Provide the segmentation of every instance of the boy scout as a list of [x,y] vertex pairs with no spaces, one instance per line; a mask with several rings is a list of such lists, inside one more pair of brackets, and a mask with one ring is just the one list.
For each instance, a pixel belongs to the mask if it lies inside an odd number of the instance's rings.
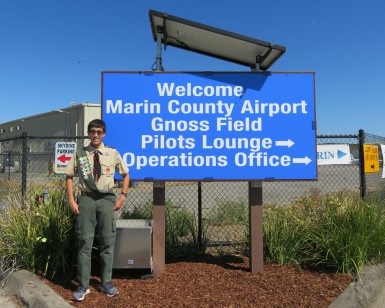
[[[66,176],[66,190],[71,211],[76,215],[76,233],[78,241],[77,267],[77,277],[79,281],[79,287],[73,294],[73,300],[82,301],[89,292],[89,284],[91,269],[91,254],[93,245],[95,226],[97,226],[100,238],[101,280],[100,290],[105,292],[110,298],[120,293],[111,281],[115,236],[115,212],[121,208],[127,196],[129,180],[128,167],[116,149],[104,146],[103,139],[106,133],[106,125],[103,120],[95,119],[88,124],[88,136],[91,142],[87,147],[79,149],[69,162],[65,170]],[[112,190],[114,183],[114,171],[122,175],[123,179],[121,193],[117,198]],[[77,171],[79,178],[79,189],[82,193],[78,204],[74,197],[73,177]]]

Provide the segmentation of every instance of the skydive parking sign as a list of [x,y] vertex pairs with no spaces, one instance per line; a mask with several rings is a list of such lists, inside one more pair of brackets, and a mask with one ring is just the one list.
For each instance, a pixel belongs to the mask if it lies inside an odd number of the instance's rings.
[[75,152],[76,148],[76,143],[74,142],[56,142],[55,147],[55,160],[54,167],[55,173],[59,174],[64,173],[65,169],[68,164],[69,160],[71,159]]
[[315,73],[197,72],[102,72],[102,116],[107,125],[108,130],[104,141],[117,147],[130,169],[130,175],[133,180],[262,180],[315,180],[317,176],[315,100]]

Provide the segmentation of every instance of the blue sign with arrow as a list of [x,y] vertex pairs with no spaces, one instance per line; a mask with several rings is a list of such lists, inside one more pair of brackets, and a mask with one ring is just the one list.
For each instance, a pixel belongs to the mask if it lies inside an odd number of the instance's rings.
[[118,148],[130,169],[130,175],[133,180],[160,180],[164,181],[183,180],[211,180],[215,181],[232,180],[315,180],[317,176],[315,102],[315,82],[314,73],[197,72],[102,72],[102,116],[107,125],[108,131],[104,140],[107,145],[111,143]]

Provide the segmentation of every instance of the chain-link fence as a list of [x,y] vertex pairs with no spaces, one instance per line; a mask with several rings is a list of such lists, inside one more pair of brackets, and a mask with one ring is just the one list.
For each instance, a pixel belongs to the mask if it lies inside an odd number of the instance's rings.
[[[249,213],[248,204],[248,182],[166,182],[166,229],[177,230],[176,242],[171,235],[171,240],[166,237],[166,243],[179,245],[185,242],[208,246],[213,245],[236,244],[246,240]],[[64,175],[55,173],[54,167],[55,159],[55,143],[61,142],[75,141],[79,147],[87,142],[86,137],[47,137],[29,136],[24,133],[20,137],[9,139],[0,139],[0,209],[5,206],[10,197],[18,197],[22,200],[44,203],[44,199],[51,194],[64,189]],[[316,192],[323,193],[346,191],[364,196],[369,192],[384,190],[385,181],[382,177],[382,155],[380,149],[380,173],[365,174],[363,168],[364,154],[362,148],[363,143],[369,143],[378,145],[385,144],[385,138],[365,133],[361,130],[358,135],[323,135],[317,136],[317,144],[349,144],[353,164],[335,165],[318,165],[318,181],[263,181],[262,185],[263,197],[263,205],[288,205],[307,194]],[[137,217],[138,213],[151,213],[153,198],[153,182],[130,182],[130,188],[125,205],[118,213],[118,218],[123,219]],[[116,181],[115,193],[120,193],[119,181]]]
[[[364,196],[371,192],[380,193],[382,194],[385,190],[385,180],[383,177],[384,173],[383,164],[383,158],[380,144],[385,145],[385,137],[378,136],[360,131],[360,135],[362,143],[366,143],[375,145],[379,147],[378,151],[379,153],[379,162],[380,172],[376,173],[364,173],[363,164],[360,164],[361,168],[361,172],[362,180],[361,178],[362,192],[362,196]],[[360,162],[364,160],[364,153],[361,153]],[[362,145],[361,148],[362,151]]]

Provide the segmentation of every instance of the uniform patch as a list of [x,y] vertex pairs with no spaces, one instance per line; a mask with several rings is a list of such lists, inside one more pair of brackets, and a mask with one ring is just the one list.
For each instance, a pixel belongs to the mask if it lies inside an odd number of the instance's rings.
[[80,157],[78,158],[80,169],[83,175],[84,180],[85,179],[88,179],[88,174],[91,174],[91,167],[89,163],[88,159],[85,155],[85,157]]

